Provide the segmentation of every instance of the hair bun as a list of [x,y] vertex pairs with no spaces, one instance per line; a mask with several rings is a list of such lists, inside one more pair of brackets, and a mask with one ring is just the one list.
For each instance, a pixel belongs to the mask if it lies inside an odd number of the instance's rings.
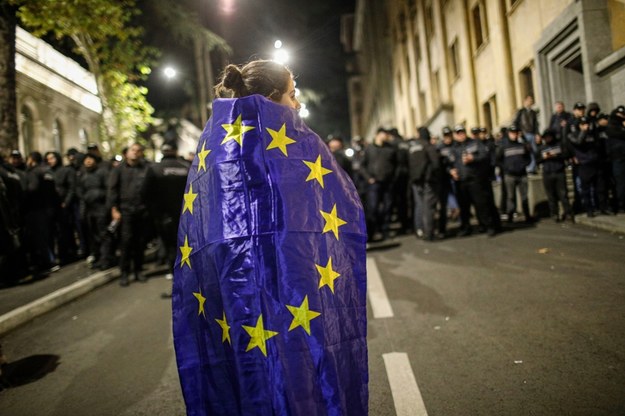
[[225,69],[222,84],[224,88],[231,90],[237,95],[242,92],[245,87],[241,71],[236,65],[229,64]]

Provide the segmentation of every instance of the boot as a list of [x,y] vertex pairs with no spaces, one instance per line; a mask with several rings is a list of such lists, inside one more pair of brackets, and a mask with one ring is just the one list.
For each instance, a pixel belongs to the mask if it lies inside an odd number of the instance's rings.
[[147,278],[139,271],[138,271],[134,273],[135,280],[140,282],[143,283],[147,282]]
[[129,285],[129,281],[128,274],[125,272],[123,272],[120,278],[120,283],[119,281],[120,286],[125,287],[126,287]]

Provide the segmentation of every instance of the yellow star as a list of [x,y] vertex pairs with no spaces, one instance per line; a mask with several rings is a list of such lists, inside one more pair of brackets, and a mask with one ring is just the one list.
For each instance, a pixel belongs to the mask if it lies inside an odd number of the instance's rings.
[[294,317],[292,322],[289,328],[289,332],[290,331],[300,326],[304,328],[308,335],[310,335],[310,321],[315,318],[321,315],[319,312],[309,310],[309,307],[307,295],[306,295],[302,303],[299,307],[288,305],[286,306]]
[[229,331],[231,327],[228,325],[225,313],[225,310],[223,313],[223,319],[215,319],[215,320],[219,325],[222,329],[223,333],[222,334],[222,342],[226,342],[227,341],[230,345],[231,344],[231,340],[230,336]]
[[322,188],[324,188],[323,176],[332,172],[333,171],[325,168],[321,165],[321,156],[319,155],[315,162],[303,161],[303,163],[307,165],[310,170],[310,172],[306,180],[307,181],[316,179],[318,181]]
[[192,184],[190,182],[189,191],[183,195],[184,199],[183,215],[186,210],[188,210],[192,215],[193,213],[193,204],[198,194],[197,193],[193,193]]
[[180,265],[181,269],[183,267],[185,263],[191,268],[191,264],[189,256],[192,250],[193,250],[188,244],[188,238],[186,235],[185,238],[184,245],[179,247],[182,254],[182,256]]
[[337,241],[339,238],[338,232],[340,227],[348,223],[342,219],[338,217],[336,206],[336,204],[334,204],[332,211],[329,213],[322,211],[320,211],[322,215],[326,222],[322,233],[325,233],[329,231],[333,232]]
[[334,281],[341,275],[332,269],[332,258],[330,257],[326,266],[325,267],[315,264],[316,267],[320,275],[319,289],[327,285],[330,289],[334,294]]
[[285,156],[288,156],[287,151],[287,145],[295,143],[296,141],[286,136],[286,124],[283,124],[279,131],[277,131],[267,128],[266,129],[272,137],[272,141],[271,142],[265,150],[275,149],[273,148],[279,148]]
[[253,129],[256,127],[242,125],[242,115],[239,115],[233,124],[222,124],[222,127],[226,130],[227,134],[224,138],[221,144],[224,144],[231,140],[235,140],[242,147],[243,134],[248,131]]
[[255,327],[247,326],[243,325],[244,330],[251,336],[251,338],[246,350],[246,352],[251,350],[256,347],[258,347],[266,357],[267,356],[266,345],[266,341],[275,336],[279,333],[269,330],[265,330],[263,325],[262,314],[261,314],[258,319]]
[[193,292],[194,297],[198,300],[199,305],[198,306],[198,316],[201,314],[205,316],[204,304],[206,300],[206,299],[202,294],[200,289],[200,292]]
[[212,150],[206,149],[205,148],[206,142],[204,142],[202,146],[202,150],[197,155],[199,160],[197,172],[199,172],[202,168],[205,172],[206,170],[206,162],[205,160],[208,155],[211,151]]

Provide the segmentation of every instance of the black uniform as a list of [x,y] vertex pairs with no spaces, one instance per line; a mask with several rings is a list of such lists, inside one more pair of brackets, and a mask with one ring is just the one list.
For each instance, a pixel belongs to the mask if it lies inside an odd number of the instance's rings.
[[55,204],[57,199],[53,175],[47,167],[40,165],[28,167],[26,174],[26,187],[24,191],[25,243],[33,273],[39,275],[45,274],[54,264],[54,256],[49,244],[51,232],[50,225],[52,221]]
[[103,265],[102,259],[108,255],[108,253],[102,253],[102,242],[106,228],[107,216],[106,202],[108,174],[106,170],[101,169],[96,165],[91,168],[85,168],[79,179],[77,189],[80,196],[80,214],[87,239],[89,256],[93,256],[94,264]]
[[420,137],[410,143],[408,150],[408,175],[412,189],[414,201],[414,224],[415,230],[422,230],[424,239],[431,240],[434,238],[434,219],[436,206],[439,192],[438,188],[441,180],[440,169],[440,158],[436,148],[429,141],[429,134],[426,135],[420,131]]
[[[566,161],[569,157],[566,152],[566,149],[562,146],[561,141],[554,138],[549,142],[546,141],[539,145],[536,154],[536,159],[542,166],[543,185],[548,198],[551,217],[556,221],[560,220],[558,203],[561,203],[564,211],[564,218],[573,219],[573,213],[567,194],[566,179]],[[543,134],[543,138],[548,134]]]
[[595,136],[590,130],[586,131],[581,130],[581,126],[577,123],[572,125],[568,137],[573,149],[575,158],[578,165],[578,173],[581,185],[581,193],[583,206],[589,216],[593,216],[595,208],[599,208],[603,212],[607,212],[605,193],[605,186],[601,172],[600,144]]
[[453,184],[448,172],[453,165],[454,159],[454,155],[452,151],[454,146],[453,142],[448,145],[442,142],[437,147],[441,165],[439,172],[440,176],[439,185],[439,193],[438,197],[439,203],[438,231],[441,236],[445,236],[447,229],[447,207],[449,195],[453,193]]
[[75,198],[76,176],[75,170],[70,166],[61,166],[62,160],[60,155],[55,153],[58,163],[55,167],[50,167],[50,171],[54,178],[55,188],[57,197],[53,213],[53,231],[51,237],[56,243],[58,251],[58,256],[60,264],[66,264],[76,259],[77,250],[74,231],[73,220],[73,206]]
[[186,180],[190,165],[189,161],[173,156],[164,156],[160,163],[151,165],[147,170],[143,192],[149,209],[155,220],[157,229],[165,251],[165,258],[169,266],[173,268],[177,251],[177,233],[181,212],[182,203],[186,185]]
[[25,271],[25,262],[23,257],[21,227],[22,222],[21,217],[21,210],[22,190],[21,179],[12,166],[5,164],[0,156],[0,286],[11,284],[23,276]]
[[[362,175],[367,181],[367,197],[366,195],[367,207],[366,213],[367,219],[367,229],[370,240],[379,228],[386,238],[388,234],[393,195],[393,189],[396,177],[396,171],[398,163],[398,156],[395,147],[385,142],[382,146],[372,144],[366,147],[360,171]],[[369,182],[373,179],[373,183]]]
[[[499,219],[493,212],[494,201],[492,201],[492,192],[487,188],[490,187],[489,168],[490,162],[487,148],[478,140],[467,138],[463,143],[457,142],[453,149],[453,168],[457,170],[459,178],[456,182],[456,196],[460,207],[461,225],[460,235],[467,235],[471,233],[470,218],[470,206],[474,205],[478,221],[491,233],[498,232],[500,228]],[[473,156],[473,162],[463,163],[463,154]]]
[[121,212],[120,237],[120,248],[121,252],[120,267],[122,274],[122,281],[126,280],[130,269],[130,264],[132,259],[134,275],[138,278],[142,278],[140,273],[142,268],[149,220],[145,202],[143,196],[142,190],[148,166],[144,160],[138,160],[135,165],[130,165],[125,161],[110,172],[107,202],[108,208],[116,208]]
[[498,158],[502,167],[505,177],[504,182],[508,198],[506,202],[506,209],[508,216],[508,220],[511,222],[515,211],[515,200],[516,190],[519,189],[521,195],[522,207],[523,212],[527,221],[531,220],[529,209],[528,194],[528,181],[526,167],[531,163],[530,149],[529,144],[516,140],[508,139],[502,144],[498,150]]
[[[612,172],[614,176],[616,190],[616,194],[618,202],[618,209],[625,210],[625,120],[625,108],[621,106],[611,113],[606,130],[607,138],[607,153],[612,166]],[[618,112],[622,109],[622,113]]]

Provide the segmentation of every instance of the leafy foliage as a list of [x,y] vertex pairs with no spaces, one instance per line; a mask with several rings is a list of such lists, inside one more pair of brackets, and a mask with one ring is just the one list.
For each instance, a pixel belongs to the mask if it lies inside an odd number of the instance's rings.
[[103,109],[101,131],[103,140],[109,141],[113,149],[118,149],[137,137],[137,132],[145,129],[151,120],[153,109],[146,99],[147,89],[140,87],[134,83],[149,74],[149,66],[156,53],[155,49],[144,47],[141,41],[142,29],[132,25],[132,20],[139,12],[135,5],[135,0],[9,0],[18,6],[18,15],[23,23],[38,37],[51,32],[58,39],[71,38],[75,45],[75,51],[85,58],[90,70],[95,76]]

